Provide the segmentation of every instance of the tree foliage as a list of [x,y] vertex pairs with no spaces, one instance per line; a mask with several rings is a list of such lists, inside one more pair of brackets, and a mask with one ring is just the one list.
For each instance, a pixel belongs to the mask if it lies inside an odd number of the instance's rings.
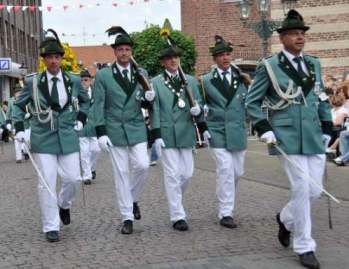
[[[146,69],[151,77],[155,76],[161,72],[162,68],[159,62],[159,58],[158,57],[161,50],[166,47],[166,40],[160,37],[160,32],[161,28],[156,25],[151,25],[141,32],[135,32],[131,34],[131,36],[135,44],[133,49],[133,53],[134,57],[140,66]],[[195,70],[196,53],[195,48],[194,39],[183,33],[179,31],[175,30],[171,32],[171,36],[176,43],[178,47],[182,50],[181,65],[185,73],[193,74]]]
[[[61,66],[62,70],[67,72],[78,73],[80,72],[80,68],[78,64],[76,56],[74,52],[70,47],[68,43],[62,43],[65,53],[62,60]],[[43,72],[46,68],[45,64],[44,63],[42,57],[40,57],[39,64],[39,72]]]

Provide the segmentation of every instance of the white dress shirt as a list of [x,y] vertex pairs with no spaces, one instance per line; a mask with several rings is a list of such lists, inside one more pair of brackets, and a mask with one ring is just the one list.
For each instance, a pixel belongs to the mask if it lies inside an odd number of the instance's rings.
[[116,64],[118,68],[121,73],[122,77],[123,75],[124,77],[123,70],[127,69],[128,71],[128,78],[130,82],[131,80],[131,66],[129,63],[127,67],[124,67],[120,65],[117,63]]
[[178,77],[179,77],[178,70],[174,73],[169,72],[166,68],[165,71],[169,77],[170,78],[172,79],[177,76]]
[[59,100],[59,104],[62,109],[68,101],[68,98],[64,83],[63,76],[61,70],[60,70],[57,75],[54,75],[47,71],[48,86],[50,97],[51,95],[53,83],[52,79],[53,77],[57,77],[58,78],[57,85]]
[[284,54],[288,59],[291,64],[292,64],[296,71],[297,70],[298,72],[298,65],[296,61],[294,61],[294,58],[299,57],[301,57],[302,58],[301,65],[303,72],[307,75],[309,75],[308,70],[305,64],[304,59],[303,53],[301,51],[301,54],[297,56],[294,55],[284,49],[282,50]]
[[[227,72],[229,72],[225,75],[229,83],[229,85],[231,85],[232,71],[231,67],[228,67],[230,68],[225,71]],[[217,68],[218,72],[222,80],[224,79],[223,74],[224,70],[223,70],[218,67]]]

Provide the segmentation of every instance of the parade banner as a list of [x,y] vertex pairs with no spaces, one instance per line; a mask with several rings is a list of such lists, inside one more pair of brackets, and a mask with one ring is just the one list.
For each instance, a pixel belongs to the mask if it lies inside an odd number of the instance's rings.
[[83,2],[77,4],[69,5],[71,4],[51,5],[44,5],[40,6],[32,5],[14,5],[0,4],[0,11],[6,9],[9,13],[12,12],[17,13],[21,11],[23,12],[27,11],[32,12],[40,11],[38,12],[47,12],[62,11],[67,11],[75,9],[82,10],[99,8],[100,7],[111,7],[115,8],[119,7],[132,6],[139,4],[147,4],[161,2],[168,2],[170,3],[174,1],[180,1],[178,0],[141,0],[123,1],[114,1],[110,3],[106,3],[101,1],[94,4],[86,4]]

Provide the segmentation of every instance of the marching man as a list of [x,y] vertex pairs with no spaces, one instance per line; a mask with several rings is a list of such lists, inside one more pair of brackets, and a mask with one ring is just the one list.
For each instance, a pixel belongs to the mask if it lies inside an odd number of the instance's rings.
[[95,128],[93,121],[93,106],[92,108],[93,100],[93,92],[92,79],[91,75],[88,70],[84,70],[80,72],[81,84],[87,92],[91,105],[86,124],[81,132],[79,132],[80,153],[82,172],[82,179],[85,185],[90,185],[96,176],[96,164],[101,150],[100,149],[96,135]]
[[147,131],[141,108],[145,101],[151,102],[155,96],[155,92],[151,90],[145,92],[138,80],[142,75],[132,62],[132,50],[133,42],[128,34],[120,27],[113,27],[108,30],[109,35],[116,35],[115,42],[110,46],[113,48],[116,60],[110,67],[106,67],[98,71],[95,78],[94,87],[94,117],[98,142],[102,150],[108,151],[111,156],[117,199],[123,223],[121,230],[122,234],[133,234],[133,223],[134,219],[140,219],[141,215],[138,203],[148,174],[149,164],[149,158],[147,152]]
[[[64,225],[70,224],[70,209],[74,197],[78,189],[80,177],[79,154],[79,141],[76,131],[81,130],[86,119],[89,104],[89,100],[86,92],[81,86],[79,78],[62,71],[61,64],[64,50],[55,31],[48,29],[55,37],[46,37],[40,45],[39,52],[48,70],[28,78],[22,92],[15,104],[13,119],[15,123],[17,141],[24,141],[24,124],[26,105],[30,104],[32,108],[30,147],[34,157],[33,164],[38,167],[39,178],[38,191],[41,210],[43,228],[47,241],[52,242],[59,241],[60,219]],[[56,193],[56,182],[58,173],[62,180],[61,188],[58,199]]]
[[[321,76],[321,67],[318,59],[303,53],[305,41],[305,32],[310,28],[304,24],[302,16],[296,10],[290,10],[278,31],[280,40],[283,45],[283,50],[278,54],[262,60],[262,63],[258,66],[256,76],[247,97],[247,108],[260,139],[270,145],[277,144],[288,156],[283,155],[279,156],[291,185],[291,199],[276,217],[279,227],[278,238],[282,246],[286,247],[290,246],[290,236],[293,235],[293,250],[298,254],[301,264],[308,268],[316,269],[321,267],[315,255],[316,243],[312,237],[311,206],[320,195],[322,189],[309,180],[310,177],[321,186],[326,162],[324,141],[329,139],[332,125],[330,107],[325,94]],[[269,121],[260,109],[264,100],[272,111]],[[274,152],[278,150],[274,147]]]
[[165,71],[152,79],[152,84],[156,94],[151,117],[152,134],[155,141],[155,148],[158,156],[161,161],[164,173],[165,188],[169,205],[170,217],[174,229],[180,231],[184,231],[188,230],[188,225],[186,219],[186,214],[182,202],[183,195],[188,186],[189,181],[193,174],[194,166],[192,150],[196,143],[196,135],[192,117],[200,117],[201,111],[199,104],[201,101],[198,84],[195,78],[185,74],[190,88],[196,101],[196,105],[190,109],[188,97],[178,72],[180,58],[181,52],[176,48],[169,46],[161,51],[159,58]]
[[238,179],[244,172],[244,165],[247,136],[245,125],[245,100],[247,93],[247,89],[240,71],[237,66],[232,65],[232,45],[219,36],[215,36],[215,45],[209,49],[217,66],[217,67],[207,74],[202,77],[202,92],[206,104],[205,115],[207,128],[203,133],[204,139],[209,146],[211,154],[216,164],[217,180],[216,192],[219,202],[219,209],[218,216],[221,225],[230,229],[237,228],[233,218],[235,201],[235,188]]
[[[6,127],[9,133],[12,133],[13,124],[13,120],[14,104],[20,94],[21,94],[22,88],[20,84],[16,84],[15,88],[14,89],[15,92],[13,97],[9,98],[8,103],[7,118],[6,123]],[[14,141],[15,153],[16,163],[21,163],[23,159],[22,144],[22,142],[16,140]]]

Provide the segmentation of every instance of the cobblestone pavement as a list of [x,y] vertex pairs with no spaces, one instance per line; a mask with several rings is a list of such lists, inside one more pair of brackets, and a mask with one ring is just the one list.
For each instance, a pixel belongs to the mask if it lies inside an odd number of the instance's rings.
[[[96,183],[90,186],[85,186],[86,206],[82,204],[82,192],[78,196],[72,209],[72,224],[61,228],[61,241],[57,243],[46,243],[41,227],[36,185],[37,177],[29,161],[21,164],[15,164],[12,144],[5,145],[4,154],[0,154],[0,268],[102,268],[147,269],[201,269],[205,268],[222,269],[274,269],[301,268],[291,249],[286,250],[281,247],[276,239],[277,227],[274,216],[288,200],[287,182],[277,159],[268,157],[260,143],[251,140],[247,154],[246,173],[239,183],[236,213],[238,228],[234,230],[219,227],[217,217],[217,202],[215,196],[215,176],[214,165],[206,149],[200,149],[196,157],[196,171],[184,200],[190,227],[190,231],[182,233],[171,229],[160,164],[150,168],[149,180],[140,203],[142,214],[142,220],[136,222],[134,235],[120,235],[120,219],[116,203],[110,160],[105,153],[98,162]],[[343,200],[340,206],[332,203],[334,230],[328,230],[327,199],[323,197],[314,207],[314,236],[318,244],[318,257],[322,264],[322,269],[349,269],[349,167],[338,168],[329,163],[328,167],[331,183],[330,190]]]

